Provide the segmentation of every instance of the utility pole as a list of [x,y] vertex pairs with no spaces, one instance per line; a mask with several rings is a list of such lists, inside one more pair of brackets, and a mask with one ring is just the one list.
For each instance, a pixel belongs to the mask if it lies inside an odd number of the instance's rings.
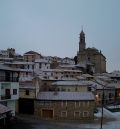
[[103,113],[104,101],[104,86],[102,84],[103,88],[102,91],[102,95],[101,108],[101,124],[100,129],[102,129],[103,121]]
[[101,116],[100,129],[102,129],[103,123],[103,113],[104,101],[104,87],[105,89],[106,85],[104,85],[95,80],[92,82],[94,82],[102,86],[102,91],[101,104]]

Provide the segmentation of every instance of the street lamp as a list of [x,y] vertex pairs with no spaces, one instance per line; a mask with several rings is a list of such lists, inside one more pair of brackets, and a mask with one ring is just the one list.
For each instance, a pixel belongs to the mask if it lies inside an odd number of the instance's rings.
[[[92,81],[102,86],[102,92],[101,105],[101,118],[100,129],[102,129],[103,121],[103,111],[104,99],[104,89],[106,86],[102,84],[95,80]],[[95,96],[98,97],[98,96],[99,95]]]
[[100,129],[102,129],[103,119],[103,111],[104,99],[104,86],[102,84],[103,87],[102,92],[103,90],[102,95],[102,99],[101,106],[102,108],[101,111],[102,109],[101,114],[101,124]]

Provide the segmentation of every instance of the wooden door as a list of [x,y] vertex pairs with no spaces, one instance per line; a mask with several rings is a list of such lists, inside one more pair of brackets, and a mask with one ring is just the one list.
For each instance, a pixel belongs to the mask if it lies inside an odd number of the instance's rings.
[[53,110],[43,109],[42,112],[42,117],[46,119],[50,119],[53,118]]

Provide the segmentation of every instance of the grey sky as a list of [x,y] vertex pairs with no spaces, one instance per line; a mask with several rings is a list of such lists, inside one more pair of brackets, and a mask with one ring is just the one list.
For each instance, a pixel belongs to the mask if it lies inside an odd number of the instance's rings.
[[109,72],[113,70],[120,70],[120,60],[119,56],[120,46],[120,0],[1,0],[0,3],[0,49],[6,49],[9,47],[15,48],[18,53],[22,54],[27,51],[32,50],[39,52],[44,55],[58,56],[63,57],[74,57],[78,50],[79,36],[82,26],[86,35],[86,41],[87,47],[95,47],[102,51],[105,56],[106,56],[107,60],[107,69]]

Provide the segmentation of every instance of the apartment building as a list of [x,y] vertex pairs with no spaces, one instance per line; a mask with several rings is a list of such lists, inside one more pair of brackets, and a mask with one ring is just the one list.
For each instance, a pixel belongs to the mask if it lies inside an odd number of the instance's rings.
[[13,116],[15,115],[16,107],[16,103],[19,98],[19,81],[18,83],[19,77],[19,71],[17,71],[17,69],[10,68],[2,65],[0,65],[0,103],[6,106],[12,110],[12,114]]
[[42,74],[45,79],[50,79],[50,78],[58,80],[62,80],[66,79],[70,80],[69,79],[77,78],[76,77],[81,75],[83,73],[79,70],[69,70],[65,69],[67,70],[61,69],[45,69],[47,70],[42,70]]
[[38,53],[34,51],[29,51],[25,53],[24,53],[23,57],[25,61],[30,62],[34,62],[36,58],[37,59],[40,59],[42,57],[41,54]]

